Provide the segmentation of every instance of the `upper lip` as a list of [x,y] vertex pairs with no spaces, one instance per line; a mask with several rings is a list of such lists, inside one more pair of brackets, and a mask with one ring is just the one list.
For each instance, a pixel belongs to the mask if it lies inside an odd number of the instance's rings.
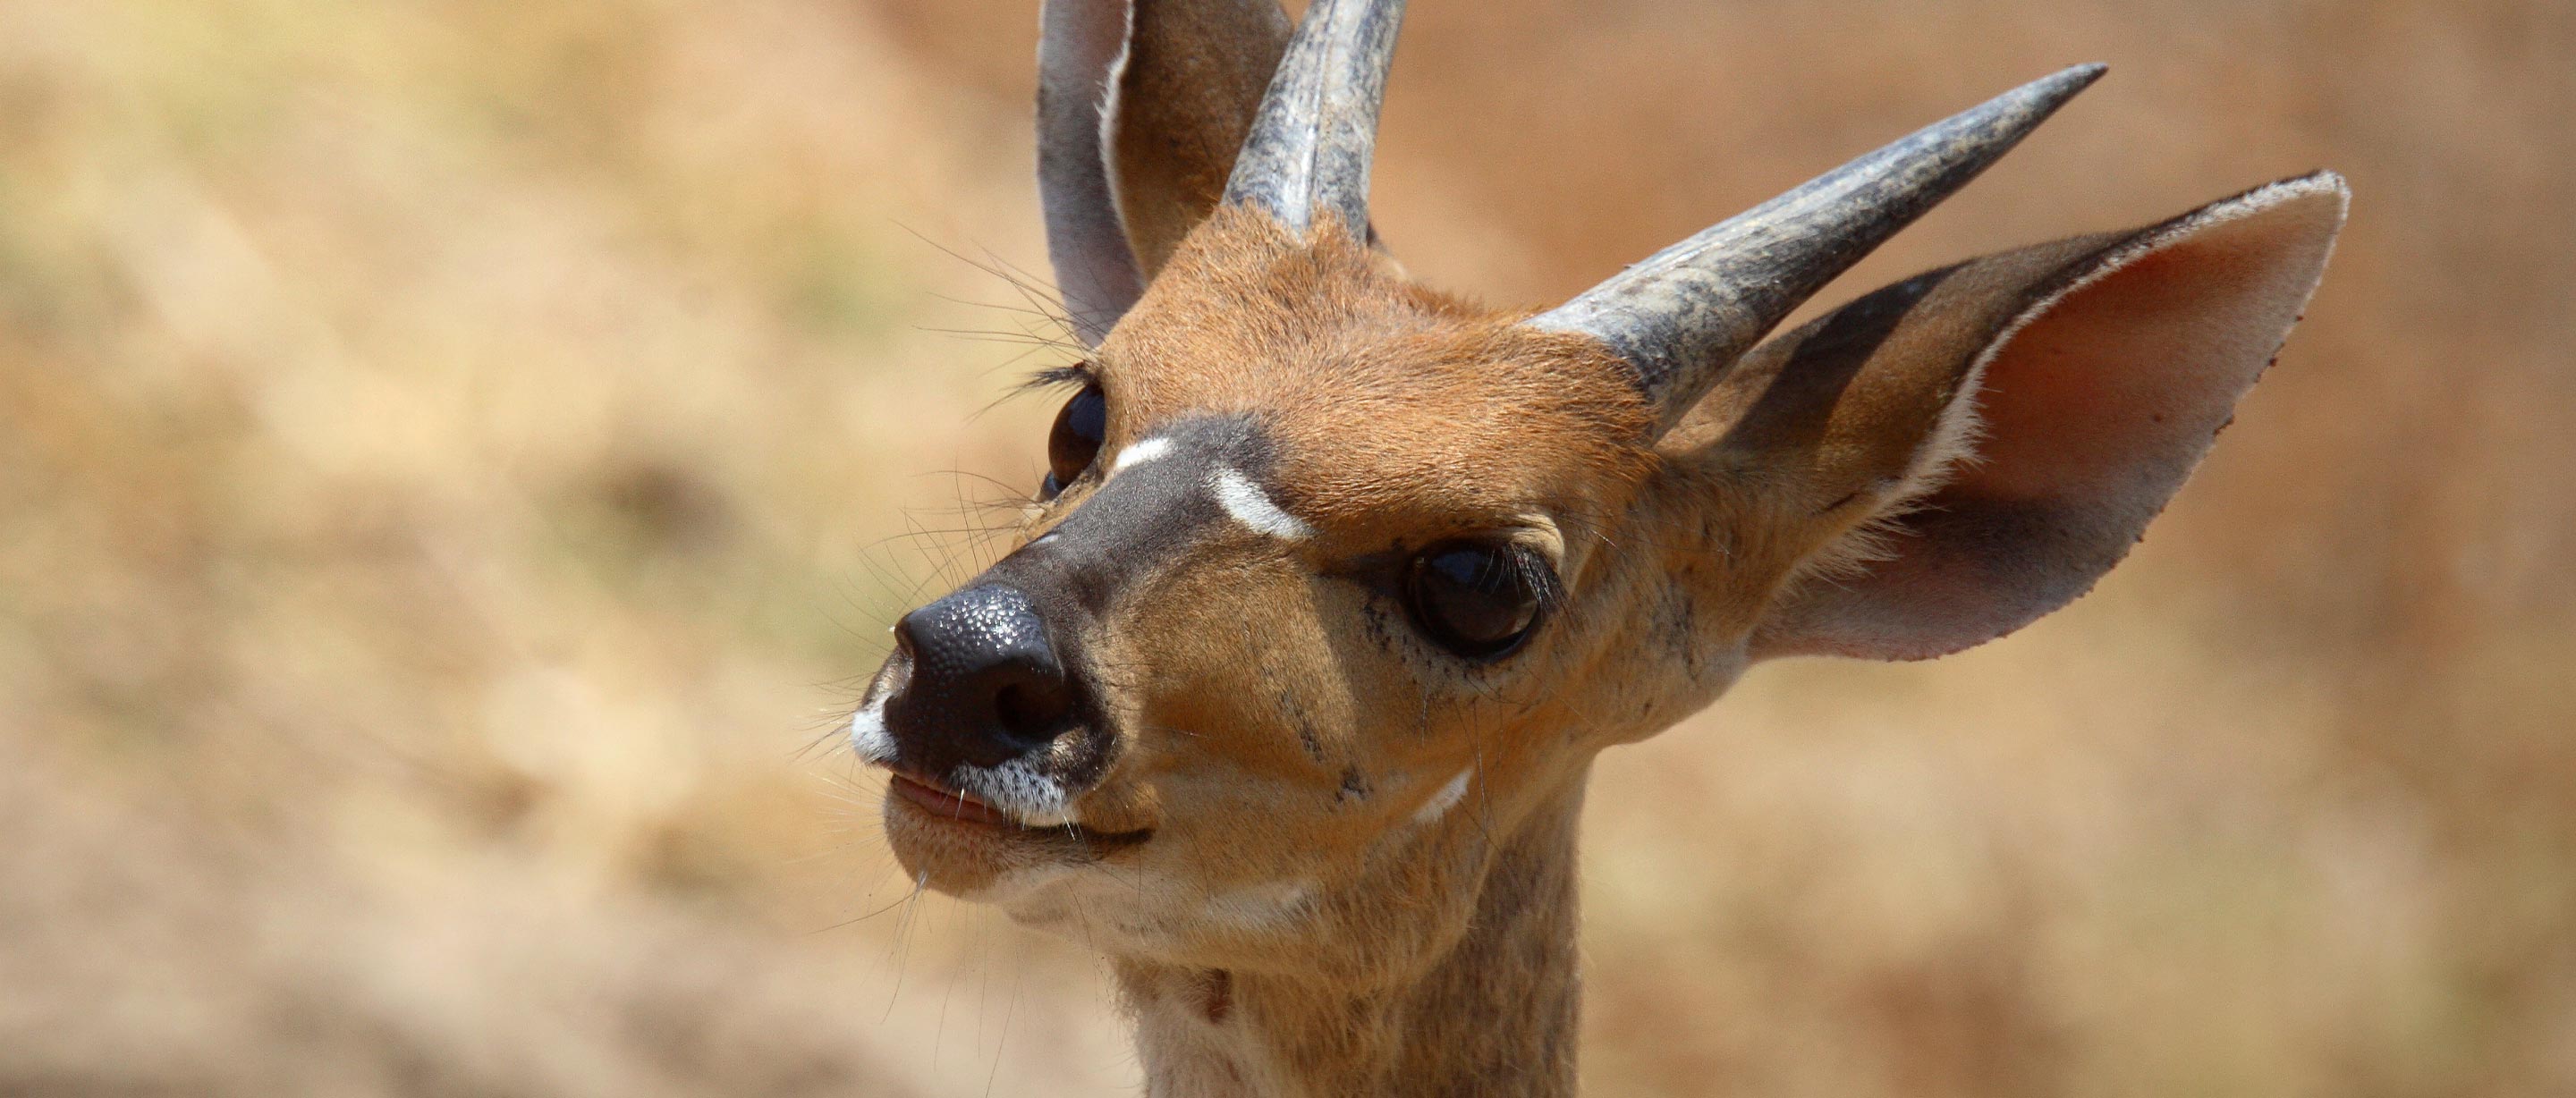
[[954,820],[1025,828],[1024,824],[1007,813],[945,783],[897,769],[890,780],[889,792],[905,798],[937,815]]
[[1076,823],[1042,827],[1027,825],[1011,814],[941,780],[904,767],[886,765],[890,773],[889,794],[902,797],[933,816],[954,821],[988,825],[1036,835],[1054,835],[1074,840],[1099,851],[1140,843],[1152,837],[1154,829],[1149,827],[1120,832],[1104,832]]

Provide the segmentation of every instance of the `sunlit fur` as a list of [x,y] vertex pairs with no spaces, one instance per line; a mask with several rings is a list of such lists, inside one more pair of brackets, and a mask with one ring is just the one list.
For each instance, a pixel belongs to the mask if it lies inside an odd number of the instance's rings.
[[[1246,163],[1293,176],[1326,162],[1338,173],[1311,210],[1258,186],[1221,203],[1209,188],[1284,26],[1266,0],[1210,0],[1201,25],[1108,1],[1051,5],[1040,128],[1052,251],[1108,413],[1098,455],[1021,532],[1068,534],[996,564],[990,589],[1073,599],[1045,625],[1090,698],[1077,726],[1032,750],[1094,760],[1062,821],[1041,829],[957,824],[893,802],[888,832],[906,867],[932,886],[981,900],[1106,953],[1137,1025],[1149,1091],[1159,1095],[1568,1094],[1575,1078],[1577,824],[1590,762],[1603,747],[1648,737],[1716,699],[1756,660],[1785,653],[1921,659],[1982,643],[2067,603],[2119,560],[2198,460],[2297,317],[2342,221],[2344,186],[2329,173],[2289,180],[2127,235],[2070,239],[1917,275],[1751,350],[1730,295],[1643,292],[1572,325],[1484,309],[1412,284],[1359,225],[1375,82],[1361,69],[1284,69],[1270,86],[1325,90],[1264,99]],[[1548,569],[1534,631],[1491,659],[1446,651],[1410,619],[1405,564],[1451,539],[1505,544]],[[1831,277],[1807,252],[1870,194],[1920,206],[1922,180],[1898,171],[1846,196],[1782,238],[1741,243],[1766,292]],[[1997,153],[2101,70],[2079,67],[2027,88],[2004,139],[1929,138],[1886,163]],[[1385,32],[1342,53],[1291,46],[1287,56],[1381,64],[1400,0],[1337,0],[1312,8],[1301,32],[1346,25]],[[871,688],[871,704],[906,687],[901,652]],[[1673,356],[1709,388],[1660,385]]]
[[[1418,288],[1338,228],[1296,241],[1261,215],[1226,209],[1193,236],[1095,357],[1111,416],[1101,475],[1116,476],[1117,454],[1180,417],[1250,412],[1277,444],[1276,502],[1314,530],[1295,542],[1233,525],[1144,585],[1091,638],[1121,739],[1120,762],[1078,805],[1078,819],[1098,832],[1153,828],[1153,840],[1092,865],[1028,861],[894,821],[896,849],[936,887],[998,902],[1024,923],[1056,929],[1117,956],[1144,1015],[1172,995],[1185,1016],[1209,973],[1224,972],[1238,1010],[1315,1016],[1313,1055],[1268,1051],[1315,1064],[1389,1065],[1338,1042],[1375,1042],[1417,1058],[1442,1045],[1401,1039],[1429,1022],[1393,1001],[1372,1012],[1384,1029],[1352,1033],[1351,1005],[1372,995],[1420,995],[1422,981],[1473,956],[1459,945],[1493,875],[1507,874],[1546,926],[1480,925],[1478,948],[1571,948],[1573,819],[1590,757],[1602,746],[1642,737],[1705,703],[1733,679],[1771,577],[1784,575],[1838,523],[1785,528],[1760,506],[1709,506],[1732,491],[1695,463],[1656,452],[1648,438],[1649,411],[1614,360],[1588,341],[1514,326],[1516,319]],[[1469,534],[1521,540],[1553,564],[1567,592],[1525,648],[1492,664],[1467,662],[1424,641],[1389,594],[1342,576],[1354,563]],[[1573,997],[1571,964],[1527,971],[1562,988],[1493,984],[1491,995]],[[1078,480],[1023,531],[1032,538],[1083,503],[1097,479]],[[1508,1027],[1486,1017],[1487,1036],[1451,1035],[1450,1053],[1468,1055]],[[1525,1040],[1558,1039],[1533,1022]]]
[[[931,886],[985,901],[1107,953],[1137,1024],[1154,1093],[1569,1092],[1576,1002],[1575,830],[1590,762],[1600,748],[1649,736],[1714,700],[1756,659],[1798,651],[1915,659],[1978,644],[2066,603],[2117,561],[2207,448],[2312,291],[2344,212],[2342,181],[2325,172],[2268,186],[2130,234],[2069,239],[1974,260],[1873,293],[1748,355],[1675,430],[1659,435],[1623,364],[1597,345],[1419,288],[1338,225],[1298,239],[1262,214],[1224,207],[1187,239],[1089,366],[1109,408],[1102,456],[1020,532],[1038,538],[1127,470],[1193,459],[1160,432],[1218,416],[1250,420],[1271,450],[1260,490],[1236,484],[1238,520],[1216,523],[1128,585],[1081,638],[1116,760],[1069,814],[1083,831],[985,833],[890,810],[894,849]],[[1389,569],[1429,546],[1458,537],[1518,543],[1546,562],[1557,581],[1529,641],[1500,659],[1472,660],[1438,648],[1410,623]],[[871,693],[900,687],[900,656]]]

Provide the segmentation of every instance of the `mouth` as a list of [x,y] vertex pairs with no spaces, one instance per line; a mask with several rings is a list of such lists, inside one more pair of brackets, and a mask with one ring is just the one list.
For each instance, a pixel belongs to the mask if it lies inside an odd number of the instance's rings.
[[1100,832],[1074,822],[1040,827],[1022,823],[1018,818],[967,793],[919,775],[890,769],[888,808],[899,807],[909,815],[961,829],[986,833],[996,838],[1075,845],[1096,856],[1115,849],[1141,844],[1153,835],[1151,828],[1124,832]]
[[956,822],[1030,830],[1009,815],[968,795],[932,785],[901,773],[893,773],[889,783],[889,792],[938,817]]

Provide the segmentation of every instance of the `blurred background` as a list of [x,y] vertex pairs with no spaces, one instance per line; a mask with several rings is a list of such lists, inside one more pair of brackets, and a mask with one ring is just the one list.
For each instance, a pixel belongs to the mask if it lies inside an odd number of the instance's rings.
[[[1037,482],[1048,401],[1002,399],[1025,371],[1060,362],[1012,279],[1045,270],[1027,137],[1036,0],[0,0],[0,1094],[1109,1095],[1134,1092],[1138,1073],[1093,957],[975,908],[912,893],[875,830],[880,787],[831,738],[897,614],[988,560],[1011,495]],[[1419,0],[1392,80],[1376,212],[1407,264],[1436,285],[1538,305],[1892,136],[2066,63],[2106,59],[2113,74],[2001,166],[1825,295],[1826,302],[1977,251],[2143,222],[2316,165],[2351,177],[2354,219],[2308,320],[2198,477],[2133,558],[2088,599],[2008,640],[1933,665],[1769,665],[1711,712],[1601,765],[1586,834],[1586,1083],[1595,1095],[2531,1095],[2576,1093],[2576,39],[2565,0],[1960,0]]]

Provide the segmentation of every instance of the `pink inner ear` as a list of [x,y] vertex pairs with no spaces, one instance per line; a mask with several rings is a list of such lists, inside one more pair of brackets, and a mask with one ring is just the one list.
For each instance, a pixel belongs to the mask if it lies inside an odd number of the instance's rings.
[[1943,493],[2025,500],[2063,496],[2111,497],[2144,491],[2153,497],[2130,504],[2155,509],[2190,470],[2272,355],[2291,318],[2246,302],[2278,256],[2268,250],[2245,247],[2222,227],[2192,241],[2148,255],[2070,294],[2008,341],[1985,370],[1978,407],[1985,429],[1978,460]]
[[2315,284],[2341,218],[2341,181],[2322,176],[2267,188],[2151,229],[2088,261],[2093,274],[2029,310],[2031,319],[2002,338],[1975,379],[1980,430],[1971,459],[1898,525],[1893,556],[1852,581],[1804,586],[1759,642],[1764,654],[1823,653],[1901,659],[1941,656],[2004,635],[2077,598],[2123,557],[2209,448],[2239,399],[2269,363]]

